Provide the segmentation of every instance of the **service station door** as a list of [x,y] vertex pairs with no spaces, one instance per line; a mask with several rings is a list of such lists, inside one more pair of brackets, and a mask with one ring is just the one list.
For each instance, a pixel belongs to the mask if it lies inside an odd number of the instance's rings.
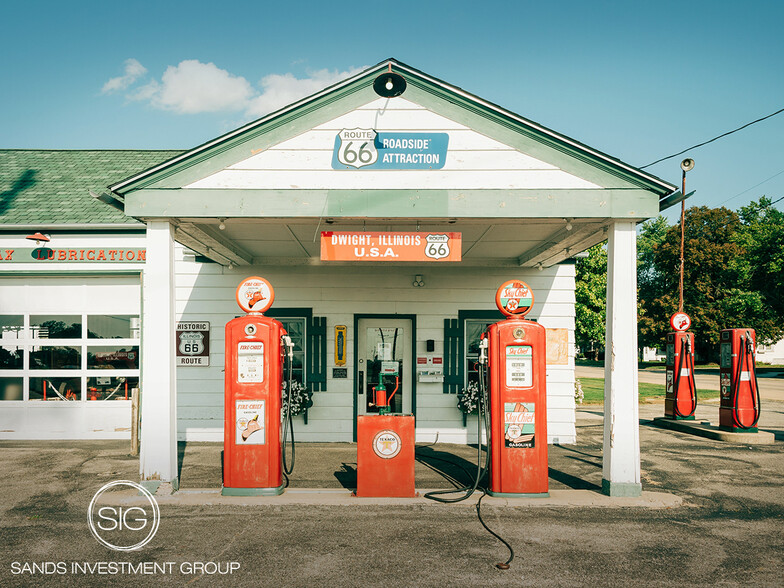
[[412,328],[411,321],[407,319],[360,319],[358,329],[358,379],[356,383],[358,396],[358,415],[377,414],[378,408],[370,405],[374,402],[373,388],[377,386],[379,381],[379,373],[381,373],[388,398],[394,390],[398,377],[398,390],[390,401],[391,414],[408,414],[412,413],[411,382]]

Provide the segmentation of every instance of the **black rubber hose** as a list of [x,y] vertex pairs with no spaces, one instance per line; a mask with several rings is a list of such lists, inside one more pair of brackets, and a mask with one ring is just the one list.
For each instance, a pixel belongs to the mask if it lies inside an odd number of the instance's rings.
[[[733,417],[733,421],[738,428],[754,428],[757,424],[761,413],[760,406],[760,401],[759,388],[756,373],[756,369],[752,339],[750,334],[747,330],[746,337],[741,337],[741,345],[740,356],[737,370],[736,370],[734,403],[732,413]],[[753,360],[749,371],[753,374],[754,389],[752,392],[752,398],[754,414],[754,419],[751,425],[745,425],[741,422],[739,414],[739,406],[741,377],[744,365],[748,368],[749,359]],[[749,385],[751,388],[752,384],[750,379]]]
[[486,496],[486,492],[482,491],[482,494],[477,502],[476,507],[477,515],[480,522],[485,529],[508,548],[510,555],[508,559],[504,562],[495,563],[497,568],[503,570],[509,569],[511,563],[515,556],[514,550],[510,544],[498,534],[489,528],[482,518],[481,513],[481,501]]
[[[295,443],[294,436],[293,417],[291,411],[291,402],[293,375],[292,358],[287,351],[286,355],[288,358],[288,375],[286,413],[284,416],[284,429],[281,447],[283,468],[285,474],[289,475],[293,472],[295,461]],[[289,467],[286,457],[286,453],[287,437],[290,433],[291,442],[291,461]]]
[[[480,391],[480,400],[478,406],[477,431],[477,470],[476,477],[472,486],[467,485],[460,488],[444,490],[437,490],[426,493],[423,497],[442,503],[455,503],[468,499],[476,490],[482,476],[482,461],[481,457],[482,443],[481,435],[482,415],[482,395]],[[446,498],[441,496],[457,493],[462,493],[464,495],[451,498]],[[488,450],[487,455],[490,455]]]
[[[676,416],[683,418],[692,416],[696,410],[697,405],[696,390],[696,385],[694,379],[694,368],[693,353],[691,352],[690,345],[687,348],[687,338],[681,339],[681,347],[677,374],[674,374],[674,411]],[[686,356],[691,357],[691,362],[689,380],[691,384],[691,410],[687,415],[681,412],[678,405],[678,395],[683,364]],[[686,361],[688,368],[688,358]]]
[[[758,382],[756,372],[756,360],[753,346],[750,354],[751,358],[751,371],[753,375],[756,402],[755,407],[755,418],[751,427],[756,427],[758,423],[761,413],[761,401]],[[747,332],[750,342],[752,337]]]
[[[510,544],[499,535],[490,529],[483,519],[481,513],[481,501],[487,493],[487,489],[479,486],[480,480],[489,474],[491,439],[490,416],[489,418],[490,404],[487,395],[484,369],[480,365],[479,372],[479,386],[480,390],[479,399],[477,425],[477,441],[478,449],[477,464],[478,468],[476,478],[472,487],[466,486],[459,489],[435,491],[424,494],[425,498],[444,503],[456,503],[467,499],[478,489],[481,494],[476,505],[476,510],[479,521],[488,532],[500,541],[509,549],[510,557],[504,562],[495,563],[497,568],[503,570],[508,569],[515,556],[514,551]],[[481,449],[482,445],[481,432],[481,426],[483,421],[487,432],[487,450],[485,454],[485,460],[484,467],[481,467]],[[439,495],[459,493],[463,492],[462,496],[451,498],[443,498]],[[439,458],[435,458],[444,461],[450,461]]]

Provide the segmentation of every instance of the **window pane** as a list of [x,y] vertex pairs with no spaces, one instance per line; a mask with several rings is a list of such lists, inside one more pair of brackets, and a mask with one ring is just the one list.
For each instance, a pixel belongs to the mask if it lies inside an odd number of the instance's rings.
[[5,340],[0,348],[0,369],[23,369],[23,348],[20,346],[5,344]]
[[[292,369],[292,379],[297,382],[301,384],[305,384],[303,370],[299,369]],[[289,375],[288,369],[287,368],[283,377],[283,381],[286,382],[288,381]]]
[[87,348],[87,365],[88,369],[139,369],[139,350],[138,346],[91,346]]
[[81,355],[79,347],[67,347],[41,346],[39,347],[34,347],[30,354],[30,369],[81,369]]
[[23,378],[19,377],[0,377],[0,401],[6,401],[23,400]]
[[82,321],[81,316],[43,315],[31,315],[30,320],[30,324],[33,338],[40,339],[77,339],[82,337]]
[[138,316],[130,315],[95,315],[97,316],[87,316],[88,338],[139,338],[140,320]]
[[29,399],[34,400],[75,401],[80,400],[81,394],[81,382],[80,378],[45,377],[31,377],[30,382]]
[[294,346],[295,351],[304,351],[304,330],[305,320],[301,318],[282,318],[278,319],[283,325],[291,339]]
[[87,401],[114,400],[123,400],[131,398],[132,389],[138,388],[139,377],[127,377],[97,376],[97,377],[87,377]]
[[481,334],[484,333],[489,325],[494,323],[496,321],[470,320],[466,320],[466,333],[467,353],[470,355],[479,355],[479,345]]
[[18,339],[23,337],[23,315],[0,315],[0,338],[4,341]]

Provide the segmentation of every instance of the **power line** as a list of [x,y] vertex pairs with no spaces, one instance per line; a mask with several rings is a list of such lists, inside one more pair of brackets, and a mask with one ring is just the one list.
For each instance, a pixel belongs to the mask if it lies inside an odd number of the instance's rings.
[[637,169],[644,169],[658,163],[683,154],[691,150],[705,145],[724,137],[739,131],[752,125],[772,117],[780,113],[784,112],[784,108],[756,120],[750,122],[730,131],[726,132],[711,139],[688,148],[671,155],[664,157],[646,165],[640,167]]
[[784,170],[781,171],[751,187],[729,198],[719,205],[722,205],[756,188],[782,174],[784,174]]

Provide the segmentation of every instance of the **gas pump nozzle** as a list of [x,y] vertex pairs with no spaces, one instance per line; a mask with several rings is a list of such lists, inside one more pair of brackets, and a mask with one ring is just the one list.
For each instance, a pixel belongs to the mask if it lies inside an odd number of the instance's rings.
[[281,337],[288,350],[288,355],[289,361],[293,361],[293,355],[294,345],[291,339],[291,337],[284,333]]
[[480,353],[478,362],[483,365],[486,364],[487,356],[488,340],[483,332],[480,339],[479,348]]

